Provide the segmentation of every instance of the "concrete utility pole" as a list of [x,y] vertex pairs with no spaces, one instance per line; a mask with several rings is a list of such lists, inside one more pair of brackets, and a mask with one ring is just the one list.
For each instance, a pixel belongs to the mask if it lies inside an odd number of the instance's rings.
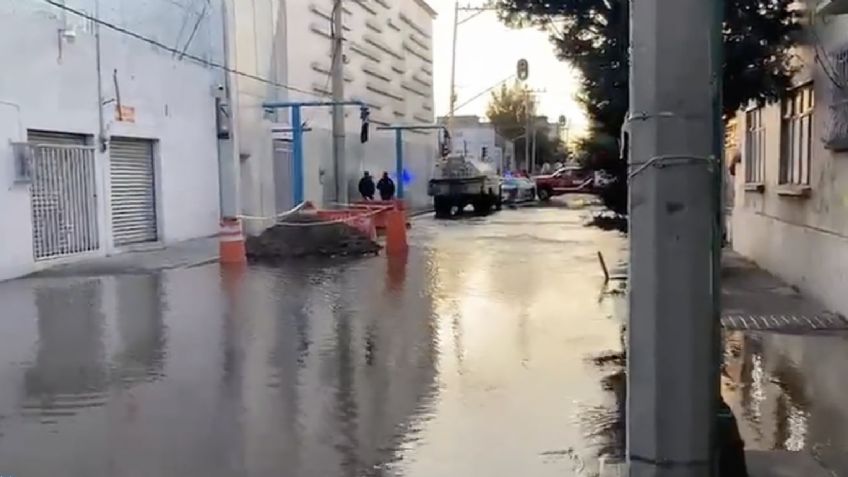
[[457,38],[459,22],[459,1],[457,0],[455,3],[453,28],[452,45],[451,70],[450,87],[449,110],[447,126],[448,133],[452,135],[452,131],[453,119],[455,114],[456,96],[455,86],[456,66],[457,44]]
[[719,289],[713,278],[717,271],[713,262],[715,230],[714,174],[721,172],[713,150],[713,48],[717,47],[708,19],[718,14],[711,0],[641,0],[630,2],[631,45],[629,130],[630,198],[630,309],[628,357],[628,403],[627,450],[630,477],[665,476],[707,477],[714,475],[714,430],[718,395],[717,331],[716,309]]
[[[532,138],[532,151],[531,155],[532,159],[530,172],[533,173],[537,165],[537,136],[538,128],[536,128],[534,123]],[[534,122],[535,124],[535,119]]]
[[[334,197],[337,203],[348,203],[348,183],[345,153],[345,123],[343,106],[338,104],[333,107],[333,122],[332,126],[333,144],[333,166],[335,182],[335,192]],[[342,0],[334,0],[332,16],[332,85],[332,98],[334,102],[341,103],[344,99],[344,71],[343,44],[344,40]]]
[[[497,10],[493,6],[473,7],[469,5],[460,8],[459,0],[455,0],[455,4],[452,43],[451,74],[450,85],[449,113],[447,119],[447,129],[448,133],[452,133],[452,124],[456,109],[456,103],[457,99],[455,83],[456,73],[457,42],[458,28],[461,24],[487,11]],[[459,19],[460,11],[469,12],[476,12],[471,15],[463,19]]]
[[222,24],[223,60],[225,69],[222,73],[223,77],[223,84],[216,102],[216,109],[218,134],[218,141],[220,213],[222,218],[234,218],[241,214],[240,179],[240,167],[238,157],[237,123],[236,119],[238,102],[237,97],[237,76],[228,71],[236,65],[235,56],[236,50],[231,43],[235,36],[235,22],[231,15],[232,10],[228,6],[229,0],[220,0]]
[[529,173],[533,173],[530,169],[530,145],[531,125],[530,102],[530,92],[525,89],[525,114],[526,118],[525,133],[525,170]]

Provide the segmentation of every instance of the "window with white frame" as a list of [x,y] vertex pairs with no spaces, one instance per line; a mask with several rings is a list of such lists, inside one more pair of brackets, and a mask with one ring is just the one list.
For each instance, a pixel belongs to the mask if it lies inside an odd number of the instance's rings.
[[813,84],[807,84],[789,91],[781,103],[782,118],[781,125],[781,144],[779,184],[802,185],[809,185],[812,143],[814,99]]
[[745,182],[749,184],[754,184],[763,183],[765,178],[765,130],[763,122],[763,107],[757,107],[746,112],[745,131]]

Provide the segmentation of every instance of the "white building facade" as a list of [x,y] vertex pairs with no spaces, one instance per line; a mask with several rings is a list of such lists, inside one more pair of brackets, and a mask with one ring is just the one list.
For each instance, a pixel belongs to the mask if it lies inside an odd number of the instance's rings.
[[[516,168],[515,159],[514,143],[504,138],[495,129],[492,123],[482,122],[480,116],[470,115],[454,116],[452,123],[452,132],[451,143],[453,152],[467,154],[490,163],[500,172]],[[447,125],[447,117],[439,117],[439,123]]]
[[735,169],[732,220],[732,247],[837,312],[848,315],[848,219],[848,91],[848,41],[848,7],[846,0],[820,1],[814,19],[813,44],[798,51],[805,64],[795,79],[794,86],[779,103],[749,109],[738,114],[736,124],[741,160]]
[[[264,101],[329,101],[331,94],[332,41],[331,36],[332,0],[271,0],[248,2],[235,0],[235,67],[241,71],[271,79],[274,84],[244,77],[238,78],[238,125],[242,207],[246,214],[257,217],[271,217],[295,205],[292,197],[290,109],[270,111],[261,108]],[[433,121],[433,56],[432,45],[434,10],[422,0],[371,0],[343,2],[345,99],[362,101],[370,107],[370,141],[360,144],[360,112],[358,107],[346,108],[346,177],[351,198],[356,198],[356,184],[363,171],[395,173],[395,140],[393,132],[376,130],[377,125],[431,125]],[[304,198],[317,204],[329,204],[334,198],[331,107],[303,108],[303,121],[307,130],[304,137]],[[437,153],[437,134],[432,131],[404,131],[403,146],[407,176],[406,199],[413,207],[428,203],[426,183]],[[256,233],[270,222],[248,223],[250,232]]]
[[160,245],[218,233],[219,199],[215,112],[215,88],[221,73],[188,58],[207,60],[221,59],[220,16],[209,3],[186,0],[99,0],[65,0],[60,3],[86,16],[98,12],[104,22],[151,40],[143,41],[102,25],[98,40],[96,22],[39,0],[0,1],[0,61],[11,68],[0,77],[0,230],[4,239],[0,257],[0,280],[23,275],[58,262],[114,253],[140,246]]

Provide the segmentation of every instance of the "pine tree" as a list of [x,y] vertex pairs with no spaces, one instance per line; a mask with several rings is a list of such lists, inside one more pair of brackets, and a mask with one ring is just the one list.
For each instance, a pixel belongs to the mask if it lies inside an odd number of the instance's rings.
[[[618,140],[628,107],[628,77],[629,0],[495,0],[502,21],[511,26],[535,25],[549,31],[559,59],[573,64],[581,73],[579,101],[584,107],[591,121],[590,136],[581,144],[590,167],[606,170],[618,178],[608,191],[602,191],[602,198],[611,210],[626,215],[626,165],[620,161]],[[752,101],[761,104],[778,99],[790,84],[792,48],[800,28],[797,13],[791,9],[794,0],[724,0],[723,44],[724,48],[723,83],[723,109],[726,117]]]

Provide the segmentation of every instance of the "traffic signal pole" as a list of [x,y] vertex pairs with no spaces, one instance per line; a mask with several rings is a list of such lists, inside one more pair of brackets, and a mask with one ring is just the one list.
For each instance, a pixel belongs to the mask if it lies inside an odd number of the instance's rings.
[[712,2],[700,0],[643,0],[630,2],[630,105],[626,128],[629,132],[630,242],[628,353],[627,453],[630,477],[712,477],[715,463],[713,440],[718,392],[717,331],[717,265],[713,260],[716,221],[714,175],[720,173],[718,159],[713,150],[713,95],[714,49],[719,47],[707,20],[717,14]]
[[394,131],[395,137],[395,148],[396,152],[395,165],[395,173],[397,180],[397,198],[402,200],[405,196],[405,186],[403,182],[404,161],[403,144],[403,131],[408,130],[446,130],[445,126],[441,125],[391,125],[387,126],[378,126],[376,130],[390,130]]

